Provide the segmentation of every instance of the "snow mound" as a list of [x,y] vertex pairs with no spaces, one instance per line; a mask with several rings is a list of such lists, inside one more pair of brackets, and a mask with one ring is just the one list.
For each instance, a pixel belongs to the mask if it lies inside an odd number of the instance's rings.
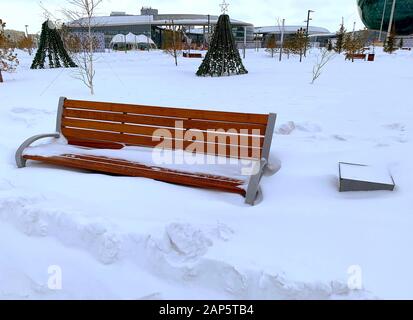
[[276,127],[275,131],[277,134],[284,135],[290,135],[296,128],[296,126],[294,122],[293,121],[289,121],[289,122],[283,124],[277,127]]
[[312,123],[307,121],[298,123],[294,121],[289,121],[276,127],[275,131],[277,134],[284,135],[288,135],[292,134],[296,130],[307,133],[318,133],[322,131],[322,127],[317,124]]
[[174,223],[166,226],[166,236],[171,246],[176,252],[179,255],[184,256],[188,258],[194,258],[202,256],[207,252],[208,248],[212,246],[213,242],[199,229],[195,228],[189,224],[184,224]]
[[[145,234],[124,232],[105,221],[95,221],[81,213],[46,208],[42,198],[22,196],[14,197],[3,196],[0,200],[0,221],[11,225],[29,237],[53,238],[63,245],[88,253],[103,265],[114,265],[126,262],[131,263],[139,270],[170,282],[174,282],[188,286],[194,286],[209,290],[225,293],[228,297],[236,299],[329,299],[335,297],[344,297],[349,298],[356,293],[349,290],[345,284],[338,281],[327,283],[310,283],[291,281],[281,272],[277,274],[267,273],[262,270],[254,270],[236,266],[216,258],[208,252],[216,245],[220,245],[230,242],[235,233],[231,228],[221,223],[214,225],[195,225],[187,223],[173,223],[166,225],[163,233]],[[33,281],[24,274],[14,275],[11,282],[16,290],[3,286],[9,298],[24,297],[26,291],[28,297],[34,294],[47,295],[48,291],[44,286]],[[164,296],[161,291],[141,297],[141,299],[158,299]],[[3,275],[10,276],[10,272],[3,268]]]
[[297,124],[296,125],[297,130],[299,130],[305,132],[314,133],[318,133],[322,131],[322,127],[317,124],[316,124],[309,122],[301,122]]

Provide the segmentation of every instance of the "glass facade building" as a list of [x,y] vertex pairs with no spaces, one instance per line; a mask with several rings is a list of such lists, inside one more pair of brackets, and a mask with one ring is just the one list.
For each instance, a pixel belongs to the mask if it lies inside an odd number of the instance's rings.
[[[115,35],[132,33],[136,35],[144,35],[151,38],[154,41],[158,48],[162,47],[163,30],[173,23],[176,27],[180,28],[186,32],[188,37],[196,43],[203,44],[208,37],[208,28],[212,34],[218,20],[218,16],[191,14],[159,14],[156,9],[147,9],[143,8],[140,15],[130,15],[120,12],[113,13],[109,16],[95,17],[92,23],[94,32],[103,33],[105,38],[105,44],[107,48]],[[234,37],[237,42],[244,42],[245,36],[248,43],[254,41],[254,25],[236,20],[231,19]],[[82,19],[67,25],[74,32],[84,32],[84,22]]]
[[[118,34],[122,34],[126,35],[130,32],[136,35],[142,34],[146,36],[151,37],[153,30],[152,26],[150,24],[144,25],[130,25],[112,26],[98,25],[92,28],[95,33],[100,33],[104,34],[105,47],[109,49],[110,43],[114,36]],[[72,32],[84,32],[84,29],[80,27],[71,27]]]
[[[383,30],[387,32],[389,24],[393,0],[369,0],[358,0],[357,2],[362,20],[366,27],[373,30],[380,30],[383,14],[384,12],[384,21]],[[394,19],[394,24],[396,35],[409,35],[413,34],[413,0],[397,0]]]

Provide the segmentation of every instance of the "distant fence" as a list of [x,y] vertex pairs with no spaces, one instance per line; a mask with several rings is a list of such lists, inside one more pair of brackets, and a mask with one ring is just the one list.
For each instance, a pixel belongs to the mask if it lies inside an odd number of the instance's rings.
[[[247,49],[256,49],[257,47],[259,48],[263,48],[262,43],[261,41],[247,41],[245,47]],[[237,41],[236,44],[238,49],[243,49],[244,47],[244,42],[240,41]]]
[[[404,37],[403,40],[403,47],[408,48],[413,48],[413,36],[409,37]],[[399,38],[396,42],[396,46],[397,45],[400,43],[400,39]]]

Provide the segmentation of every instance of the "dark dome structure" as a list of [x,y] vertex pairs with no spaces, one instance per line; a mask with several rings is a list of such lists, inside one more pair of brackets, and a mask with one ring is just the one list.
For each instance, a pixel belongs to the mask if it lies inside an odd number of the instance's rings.
[[[373,30],[380,30],[385,2],[386,0],[358,0],[357,2],[362,20],[366,27]],[[394,19],[395,31],[397,35],[409,35],[413,34],[413,0],[397,0]],[[388,29],[393,0],[387,0],[384,18],[383,30],[387,31]]]

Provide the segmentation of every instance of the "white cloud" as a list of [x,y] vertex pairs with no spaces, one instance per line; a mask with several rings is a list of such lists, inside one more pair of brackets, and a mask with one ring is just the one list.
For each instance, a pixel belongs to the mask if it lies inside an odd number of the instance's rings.
[[[274,25],[277,18],[285,18],[287,24],[303,24],[306,18],[307,10],[311,9],[316,11],[313,15],[312,25],[329,28],[332,32],[337,30],[343,16],[348,29],[352,29],[354,20],[359,28],[363,27],[357,12],[356,0],[271,0],[259,0],[255,1],[245,0],[226,0],[230,3],[229,12],[232,18],[252,23],[256,26]],[[180,13],[219,14],[221,0],[211,1],[175,0],[148,0],[144,1],[128,0],[104,0],[99,13],[105,15],[113,11],[125,11],[132,14],[139,14],[141,6],[150,6],[159,9],[160,13]],[[13,0],[2,4],[1,18],[7,22],[7,27],[13,29],[24,30],[24,25],[28,24],[31,32],[39,32],[44,19],[43,12],[38,1],[28,0]],[[56,17],[62,17],[60,10],[68,4],[63,0],[42,0],[43,5]]]

